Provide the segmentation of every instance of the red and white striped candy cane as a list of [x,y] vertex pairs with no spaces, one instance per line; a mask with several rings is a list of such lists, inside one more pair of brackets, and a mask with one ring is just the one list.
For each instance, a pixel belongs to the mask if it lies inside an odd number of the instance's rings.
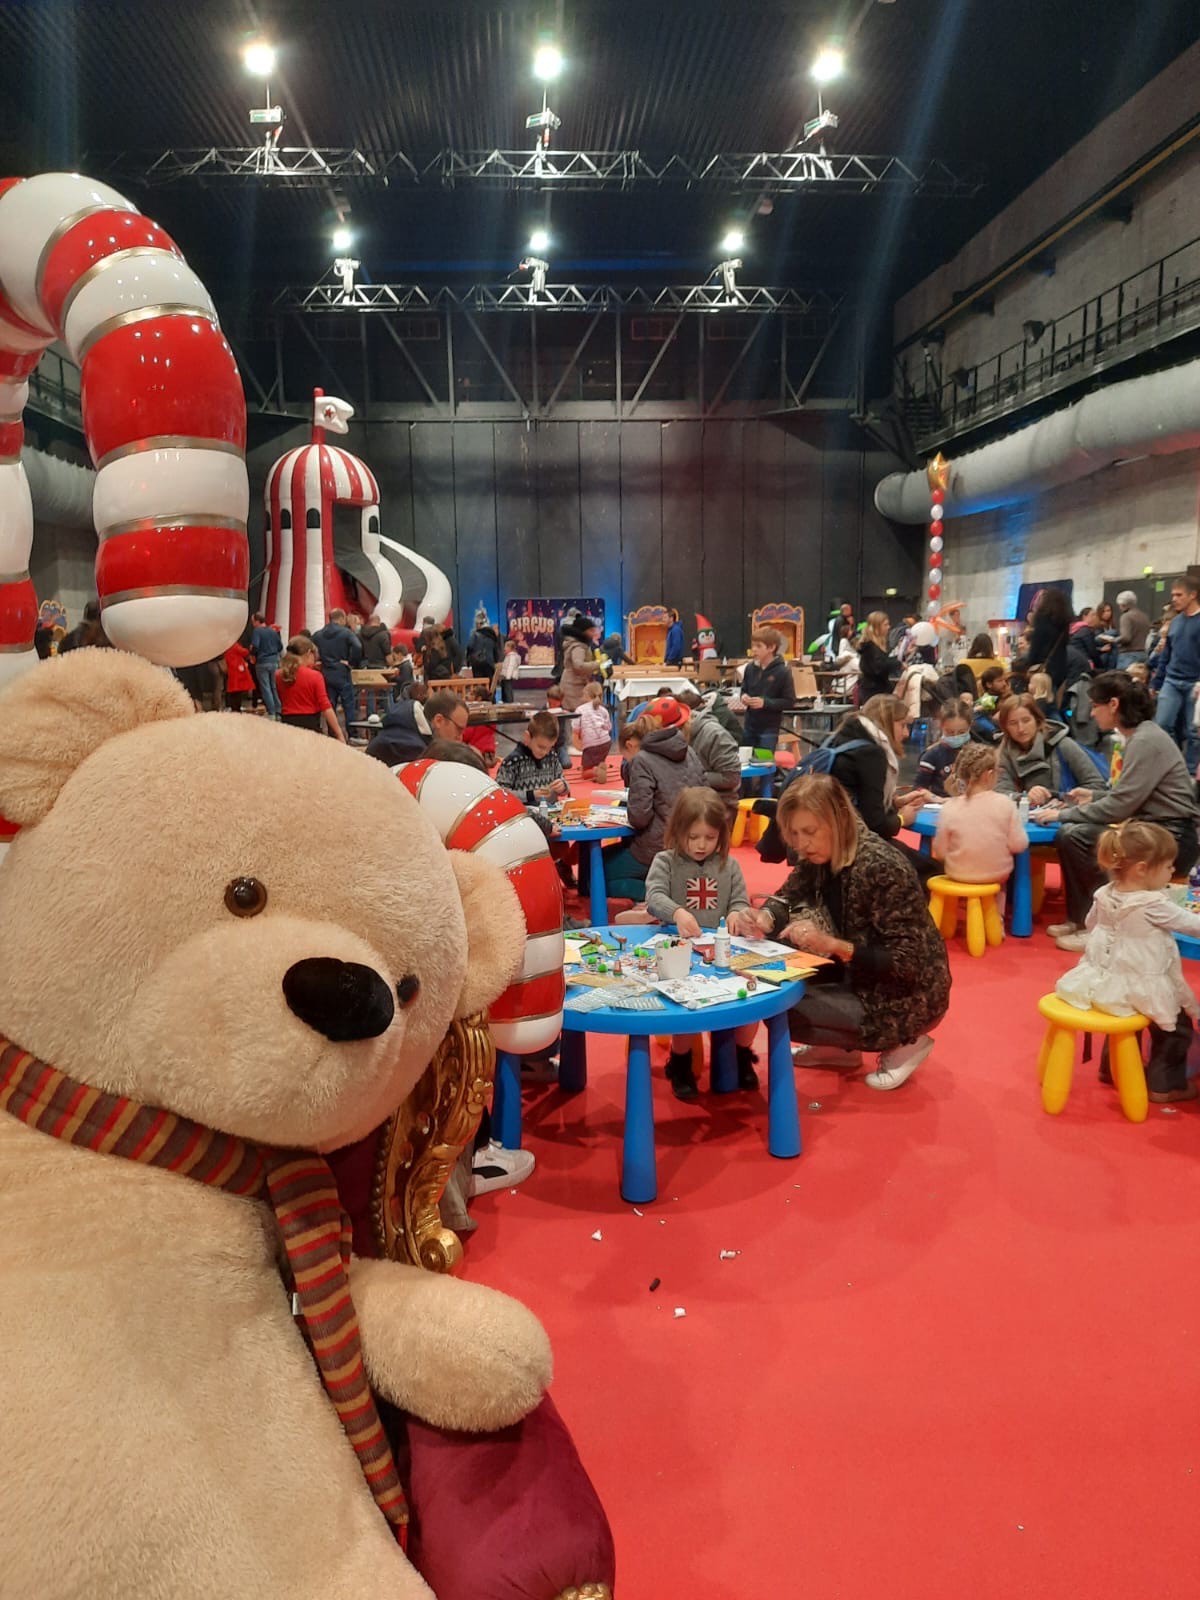
[[100,543],[95,572],[105,628],[113,643],[164,665],[183,666],[213,658],[234,641],[245,625],[248,572],[245,401],[236,362],[218,324],[212,300],[169,236],[110,187],[72,173],[0,180],[0,680],[32,662],[36,602],[28,575],[33,513],[20,457],[28,376],[51,341],[61,339],[80,366],[84,433],[97,471],[93,508]]
[[518,977],[489,1009],[489,1026],[498,1049],[521,1055],[552,1045],[561,1030],[564,984],[563,905],[561,887],[545,836],[516,797],[482,773],[463,764],[421,759],[393,769],[400,781],[417,800],[449,848],[478,853],[504,870],[518,897],[526,923],[525,959]]

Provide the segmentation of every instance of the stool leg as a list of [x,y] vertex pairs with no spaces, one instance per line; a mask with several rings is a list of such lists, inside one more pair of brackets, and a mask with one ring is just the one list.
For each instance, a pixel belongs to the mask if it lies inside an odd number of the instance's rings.
[[988,896],[983,909],[985,931],[987,943],[994,947],[1002,944],[1004,936],[1003,923],[999,911],[996,896]]
[[1040,859],[1031,862],[1032,878],[1032,913],[1035,917],[1041,914],[1045,893],[1045,884],[1046,862]]
[[1070,1092],[1075,1050],[1075,1037],[1071,1031],[1052,1024],[1042,1084],[1043,1107],[1048,1114],[1057,1115],[1064,1109]]
[[952,896],[946,896],[942,919],[942,929],[943,937],[948,940],[954,938],[956,933],[958,917],[958,900]]
[[1039,1052],[1037,1066],[1038,1084],[1044,1083],[1050,1048],[1053,1040],[1054,1029],[1052,1025],[1048,1025],[1043,1037]]
[[972,897],[967,902],[967,944],[970,955],[975,958],[982,958],[986,948],[986,941],[983,911],[979,897]]
[[940,932],[942,928],[944,905],[944,897],[936,891],[931,891],[929,902],[929,909],[931,917]]
[[746,819],[747,813],[739,806],[733,825],[730,842],[732,848],[739,847],[743,842],[746,826]]
[[1145,1121],[1148,1113],[1148,1094],[1138,1037],[1134,1033],[1113,1038],[1110,1055],[1112,1069],[1122,1110],[1128,1120],[1139,1123]]

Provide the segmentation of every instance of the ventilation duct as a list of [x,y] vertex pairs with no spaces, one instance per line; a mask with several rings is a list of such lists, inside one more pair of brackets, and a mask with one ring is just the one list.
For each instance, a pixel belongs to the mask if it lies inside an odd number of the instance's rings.
[[[1022,502],[1052,487],[1082,479],[1124,458],[1147,455],[1164,455],[1200,448],[1200,361],[1192,361],[1160,372],[1110,385],[1003,438],[953,459],[945,503],[946,516],[961,516]],[[877,511],[895,522],[925,524],[929,511],[929,488],[925,471],[890,474],[877,485],[874,497]]]
[[93,527],[93,494],[95,475],[91,469],[76,465],[26,446],[21,449],[21,459],[28,483],[35,521],[62,527]]

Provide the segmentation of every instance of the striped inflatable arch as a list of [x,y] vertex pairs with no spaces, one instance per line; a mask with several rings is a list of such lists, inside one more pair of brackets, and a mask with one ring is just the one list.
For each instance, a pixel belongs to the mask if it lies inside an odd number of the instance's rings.
[[517,894],[526,922],[525,957],[520,974],[489,1010],[489,1026],[498,1049],[520,1055],[553,1045],[561,1030],[564,987],[563,903],[561,887],[545,836],[516,797],[475,768],[459,763],[422,759],[393,768],[401,784],[414,796],[449,848],[477,852],[503,869]]
[[245,400],[237,367],[210,297],[170,237],[113,189],[75,173],[0,180],[0,682],[32,663],[37,606],[28,572],[33,526],[30,494],[20,459],[29,376],[52,341],[61,340],[80,367],[84,433],[97,471],[92,510],[100,542],[95,573],[106,632],[113,643],[165,666],[191,665],[222,654],[245,627],[248,572]]

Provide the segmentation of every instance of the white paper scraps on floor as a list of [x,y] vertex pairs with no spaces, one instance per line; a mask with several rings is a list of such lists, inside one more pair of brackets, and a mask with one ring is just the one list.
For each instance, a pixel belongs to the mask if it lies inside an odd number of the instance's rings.
[[591,1234],[591,1239],[598,1242],[602,1242],[602,1231],[598,1229]]

